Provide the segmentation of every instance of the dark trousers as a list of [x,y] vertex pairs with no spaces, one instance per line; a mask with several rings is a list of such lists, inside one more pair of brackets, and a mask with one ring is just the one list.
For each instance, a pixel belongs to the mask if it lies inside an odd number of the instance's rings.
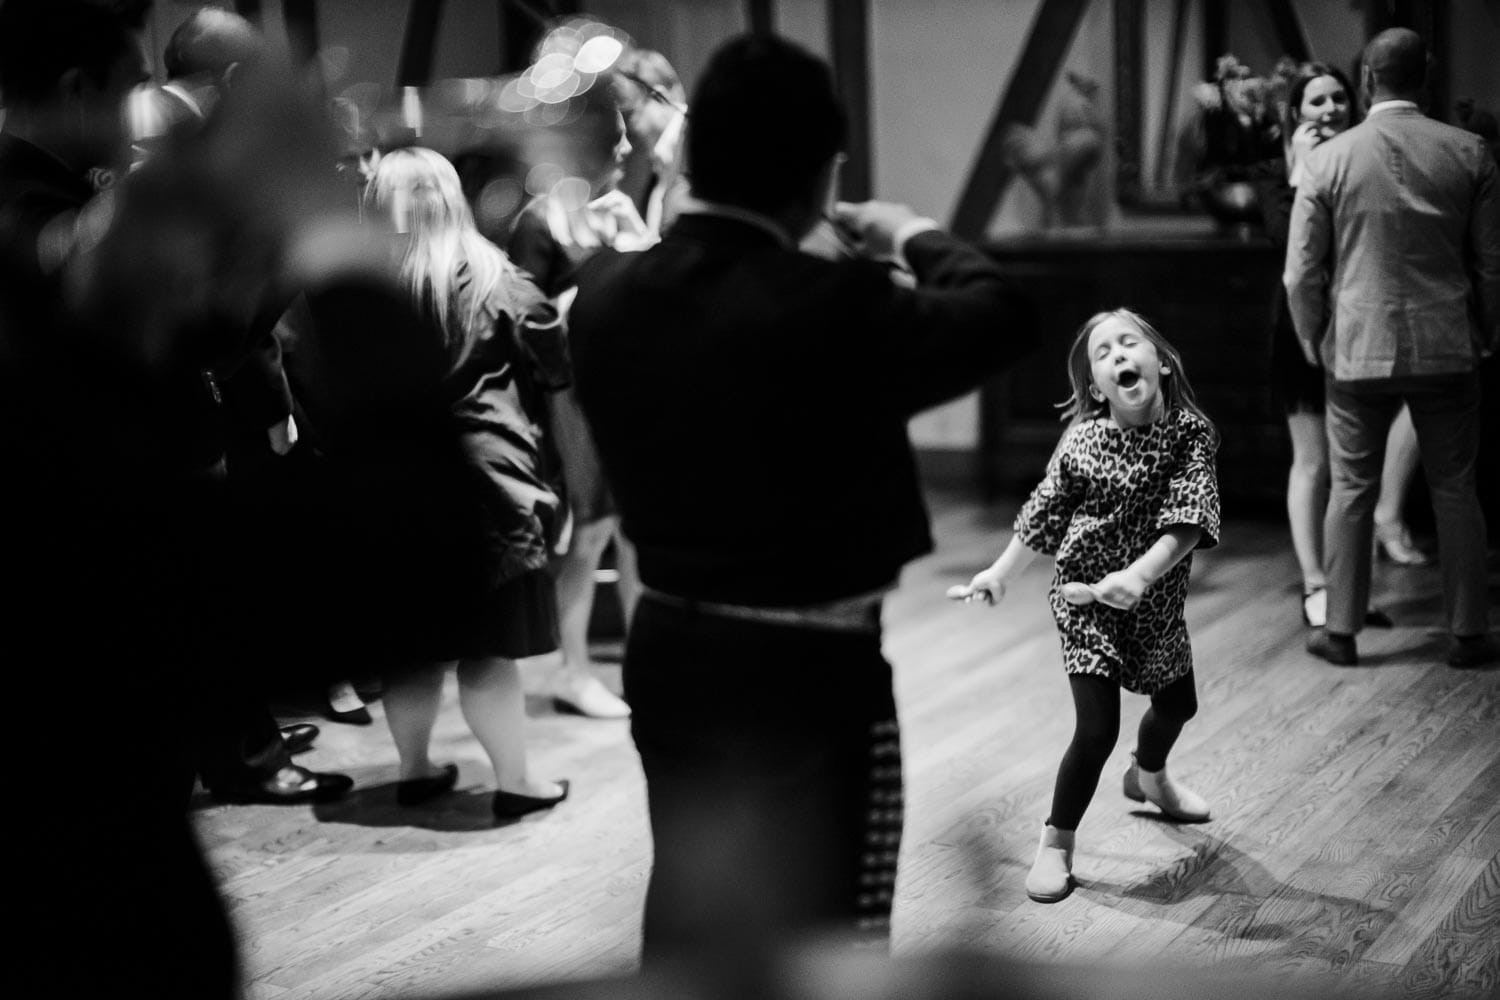
[[191,697],[195,765],[206,789],[226,792],[236,787],[245,787],[273,777],[280,769],[292,763],[278,724],[261,697],[226,682],[222,687],[199,684]]
[[624,665],[625,689],[632,708],[632,729],[646,778],[655,860],[643,917],[645,960],[746,949],[811,931],[839,932],[886,942],[903,818],[900,744],[890,666],[882,655],[878,627],[859,633],[774,625],[716,616],[646,597],[633,618]]
[[1328,579],[1328,631],[1353,636],[1362,626],[1370,590],[1373,520],[1388,428],[1403,403],[1409,404],[1435,517],[1448,628],[1457,636],[1476,636],[1488,631],[1485,522],[1479,501],[1476,473],[1480,438],[1480,391],[1477,373],[1453,375],[1327,383],[1326,409],[1331,485],[1325,524],[1325,567]]

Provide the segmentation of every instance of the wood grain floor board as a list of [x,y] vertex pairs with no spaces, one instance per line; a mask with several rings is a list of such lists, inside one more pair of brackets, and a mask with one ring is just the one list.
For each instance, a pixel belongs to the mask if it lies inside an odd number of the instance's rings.
[[[1343,996],[1477,996],[1500,989],[1500,868],[1500,672],[1455,672],[1441,665],[1440,588],[1435,568],[1378,571],[1374,600],[1394,613],[1400,627],[1361,635],[1362,668],[1336,669],[1303,653],[1296,571],[1281,524],[1230,521],[1220,548],[1197,556],[1189,611],[1201,707],[1173,753],[1173,773],[1209,797],[1216,815],[1208,825],[1173,825],[1120,796],[1119,783],[1146,699],[1123,696],[1121,736],[1079,834],[1076,893],[1052,907],[1029,902],[1022,887],[1072,724],[1072,707],[1045,595],[1053,572],[1045,560],[1030,568],[996,610],[947,602],[942,592],[988,563],[1003,545],[1015,506],[934,497],[936,553],[914,564],[886,603],[887,656],[894,663],[903,721],[908,814],[892,939],[898,957],[966,947],[1064,965],[1105,962],[1287,977],[1289,982],[1336,984]],[[396,757],[382,719],[363,729],[327,724],[307,765],[354,774],[359,784],[348,802],[312,808],[202,806],[193,816],[242,934],[250,998],[375,1000],[628,973],[634,966],[650,852],[642,778],[626,724],[558,715],[541,695],[528,698],[528,747],[534,774],[571,778],[575,795],[559,810],[500,828],[487,817],[488,766],[460,717],[450,680],[434,738],[434,759],[459,761],[466,793],[433,810],[399,810],[393,802]],[[539,690],[547,662],[526,664],[527,683]],[[604,666],[602,676],[618,687],[618,665]]]
[[1453,854],[1439,859],[1427,879],[1417,886],[1412,895],[1397,912],[1396,918],[1366,951],[1362,958],[1399,968],[1411,960],[1426,939],[1440,930],[1457,904],[1480,878],[1491,862],[1458,854]]

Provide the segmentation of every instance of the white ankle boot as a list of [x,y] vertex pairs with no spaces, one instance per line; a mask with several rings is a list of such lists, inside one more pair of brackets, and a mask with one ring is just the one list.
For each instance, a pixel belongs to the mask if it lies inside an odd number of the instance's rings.
[[1153,772],[1140,768],[1132,752],[1130,765],[1124,777],[1123,790],[1126,797],[1138,802],[1149,801],[1156,805],[1167,817],[1182,822],[1204,822],[1210,818],[1210,811],[1206,802],[1201,796],[1171,779],[1164,764],[1161,770]]
[[1073,886],[1071,870],[1076,831],[1065,831],[1044,825],[1035,859],[1025,883],[1026,892],[1032,900],[1047,903],[1059,901],[1069,895]]

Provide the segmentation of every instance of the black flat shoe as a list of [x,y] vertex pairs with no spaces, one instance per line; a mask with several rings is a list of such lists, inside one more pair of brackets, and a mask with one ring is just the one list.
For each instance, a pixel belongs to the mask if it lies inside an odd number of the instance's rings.
[[318,726],[308,723],[300,723],[279,727],[286,751],[289,755],[293,755],[305,752],[311,748],[320,731]]
[[364,726],[369,725],[373,722],[373,718],[366,707],[362,705],[357,708],[346,711],[337,710],[330,705],[325,705],[323,715],[331,721],[349,725]]
[[443,766],[439,774],[433,776],[397,781],[396,800],[400,806],[416,806],[445,794],[455,787],[459,772],[456,763],[448,763]]
[[275,775],[258,783],[224,789],[213,789],[210,794],[214,800],[222,803],[287,805],[332,801],[344,796],[354,785],[353,779],[343,774],[314,772],[298,765],[290,765],[283,768]]
[[494,793],[492,808],[495,817],[500,820],[515,819],[532,813],[549,809],[564,801],[568,797],[570,784],[565,778],[558,781],[561,791],[556,797],[535,797],[501,791]]

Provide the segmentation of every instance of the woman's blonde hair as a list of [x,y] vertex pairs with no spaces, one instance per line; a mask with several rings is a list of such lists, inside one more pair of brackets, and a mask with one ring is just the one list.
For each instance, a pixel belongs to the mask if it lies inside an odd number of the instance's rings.
[[[543,300],[538,290],[502,251],[479,233],[453,164],[435,151],[418,146],[392,150],[381,158],[365,192],[365,200],[389,216],[398,230],[410,236],[400,271],[416,299],[429,307],[442,329],[456,365],[461,363],[493,322],[497,308],[517,322]],[[468,286],[460,297],[461,277],[466,269]]]
[[1196,401],[1181,354],[1144,317],[1130,309],[1122,307],[1093,314],[1079,329],[1068,352],[1067,365],[1071,391],[1070,398],[1057,405],[1070,428],[1108,413],[1108,402],[1093,397],[1089,391],[1093,381],[1087,343],[1092,331],[1105,321],[1112,318],[1131,324],[1152,344],[1163,364],[1170,368],[1170,374],[1164,374],[1160,385],[1166,411],[1179,407],[1199,417],[1212,428],[1212,422]]

